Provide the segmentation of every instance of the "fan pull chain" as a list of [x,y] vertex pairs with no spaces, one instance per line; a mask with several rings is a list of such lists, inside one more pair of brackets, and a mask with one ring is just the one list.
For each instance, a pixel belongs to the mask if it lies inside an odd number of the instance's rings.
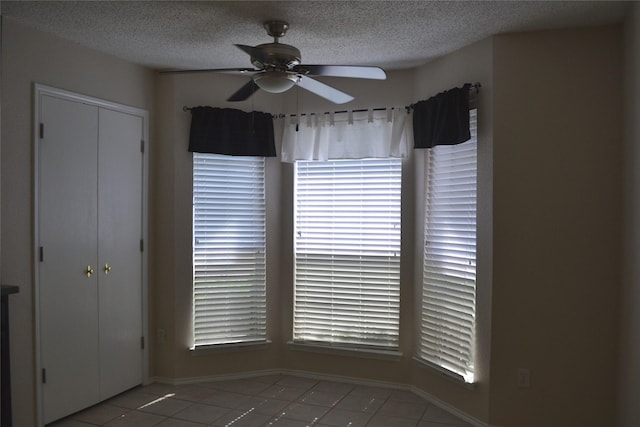
[[[252,122],[251,124],[252,130],[252,132],[255,136],[255,127],[254,123],[255,109],[255,96],[252,96],[251,99],[251,106],[252,114],[251,118]],[[255,85],[255,82],[254,83]]]
[[[300,117],[299,100],[299,88],[296,84],[296,115],[298,118]],[[296,122],[296,132],[300,131],[299,130],[299,119]]]

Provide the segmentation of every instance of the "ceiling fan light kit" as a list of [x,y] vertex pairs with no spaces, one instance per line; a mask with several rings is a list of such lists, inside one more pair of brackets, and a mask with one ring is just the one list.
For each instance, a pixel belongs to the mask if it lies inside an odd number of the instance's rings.
[[297,75],[275,70],[273,71],[266,71],[253,75],[253,82],[264,91],[271,93],[282,93],[292,88],[297,83],[299,79]]
[[[270,93],[284,93],[295,85],[337,104],[341,104],[353,100],[352,96],[312,78],[309,76],[322,76],[384,80],[387,76],[382,68],[367,66],[317,65],[305,65],[301,63],[301,52],[293,46],[279,43],[279,39],[285,35],[289,27],[287,21],[273,20],[263,24],[268,34],[274,38],[274,42],[251,46],[238,44],[234,45],[250,56],[250,61],[257,68],[253,69],[240,69],[234,70],[240,74],[252,73],[252,79],[234,93],[226,100],[230,102],[244,101],[260,89]],[[206,72],[223,72],[228,73],[230,69],[212,69],[208,70],[181,70],[167,71],[166,73]]]

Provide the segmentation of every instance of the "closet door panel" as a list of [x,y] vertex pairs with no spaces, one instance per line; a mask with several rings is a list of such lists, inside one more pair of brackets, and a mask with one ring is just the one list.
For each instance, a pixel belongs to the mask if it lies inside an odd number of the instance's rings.
[[[42,259],[38,260],[39,276],[40,333],[41,363],[46,372],[46,380],[43,386],[45,423],[54,420],[95,403],[98,397],[98,378],[99,349],[97,333],[98,324],[97,225],[96,221],[97,191],[97,143],[98,111],[96,107],[48,96],[41,96],[41,121],[44,126],[44,137],[39,143],[38,213],[39,241]],[[88,278],[86,270],[89,265],[95,270]]]
[[142,254],[140,246],[142,235],[142,192],[143,180],[141,142],[143,134],[143,121],[141,117],[101,108],[99,119],[99,155],[98,242],[99,268],[100,358],[101,399],[107,398],[142,383],[142,372],[143,352],[141,347],[142,327]]

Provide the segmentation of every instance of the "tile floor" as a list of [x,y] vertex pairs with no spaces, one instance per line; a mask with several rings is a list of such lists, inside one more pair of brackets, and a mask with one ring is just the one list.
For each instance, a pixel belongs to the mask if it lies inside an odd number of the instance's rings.
[[303,427],[423,427],[472,426],[429,403],[414,393],[388,388],[371,387],[348,383],[324,381],[286,375],[271,375],[247,379],[174,386],[156,383],[130,390],[109,400],[49,425],[57,427],[121,426],[140,427],[152,426],[165,427]]

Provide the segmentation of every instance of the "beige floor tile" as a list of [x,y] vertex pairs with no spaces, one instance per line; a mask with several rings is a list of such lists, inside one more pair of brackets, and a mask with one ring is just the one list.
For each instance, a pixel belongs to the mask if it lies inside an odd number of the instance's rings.
[[200,403],[208,404],[220,407],[232,409],[238,408],[240,406],[252,396],[245,395],[236,393],[228,392],[217,390],[211,395],[205,399],[203,399]]
[[107,403],[103,403],[92,407],[71,416],[72,419],[96,425],[102,425],[130,411],[129,409],[112,405]]
[[105,424],[106,427],[150,427],[160,423],[167,418],[159,415],[137,411],[131,411]]
[[295,402],[286,407],[282,412],[280,416],[282,418],[292,419],[311,423],[313,422],[317,422],[328,412],[329,408],[318,406],[299,403]]
[[153,427],[207,427],[207,424],[198,423],[179,419],[172,418],[168,418]]
[[173,418],[175,418],[195,422],[207,424],[211,424],[218,419],[232,411],[229,409],[210,405],[194,403],[194,404],[180,411],[173,415]]
[[[303,421],[282,418],[278,418],[269,422],[265,427],[309,427],[312,425],[308,423]],[[316,427],[315,423],[313,426]]]
[[215,421],[212,425],[218,427],[261,427],[270,421],[270,416],[249,411],[238,411],[234,410]]
[[368,413],[374,413],[385,403],[385,399],[376,398],[370,395],[360,395],[351,393],[340,401],[336,407],[340,409],[356,411]]
[[427,408],[427,405],[423,402],[418,403],[410,402],[405,402],[389,400],[378,410],[377,414],[389,416],[408,418],[416,421],[421,419]]
[[157,383],[153,383],[148,385],[141,387],[137,389],[145,393],[153,394],[158,396],[162,396],[169,395],[176,393],[182,386],[177,386],[169,384]]
[[360,412],[351,411],[333,408],[319,421],[323,424],[339,427],[365,427],[371,416],[371,414]]
[[136,409],[158,399],[158,395],[156,395],[144,392],[140,389],[136,389],[117,396],[107,401],[109,404],[129,409]]
[[169,417],[194,404],[191,402],[170,398],[159,397],[156,401],[151,402],[137,409],[140,411]]
[[333,407],[338,404],[344,395],[331,392],[315,391],[317,390],[313,389],[300,396],[297,400],[298,402],[313,405],[328,407]]
[[284,408],[292,402],[256,396],[249,398],[241,403],[236,409],[245,411],[248,410],[267,415],[275,416],[279,415]]
[[282,385],[278,384],[273,385],[268,388],[259,394],[261,396],[280,400],[291,401],[295,400],[306,392],[306,388],[299,388],[288,386]]
[[311,389],[314,391],[318,391],[330,393],[340,394],[344,396],[351,392],[355,388],[353,384],[344,383],[342,382],[320,381]]
[[350,394],[353,395],[361,395],[371,397],[378,399],[384,400],[388,399],[395,390],[380,387],[362,386],[356,386]]
[[462,421],[460,421],[456,423],[446,423],[422,420],[420,423],[418,423],[417,427],[472,427],[471,425]]
[[464,423],[453,415],[446,411],[434,405],[428,405],[422,417],[422,420],[425,421],[445,423],[453,424],[454,423]]
[[369,422],[366,427],[416,427],[417,421],[405,418],[389,416],[381,415],[375,415]]
[[216,391],[211,388],[199,385],[189,385],[182,387],[174,392],[173,398],[195,402],[199,402],[213,395]]
[[47,427],[94,427],[95,425],[96,424],[91,424],[69,418],[66,418],[49,424],[47,424]]

